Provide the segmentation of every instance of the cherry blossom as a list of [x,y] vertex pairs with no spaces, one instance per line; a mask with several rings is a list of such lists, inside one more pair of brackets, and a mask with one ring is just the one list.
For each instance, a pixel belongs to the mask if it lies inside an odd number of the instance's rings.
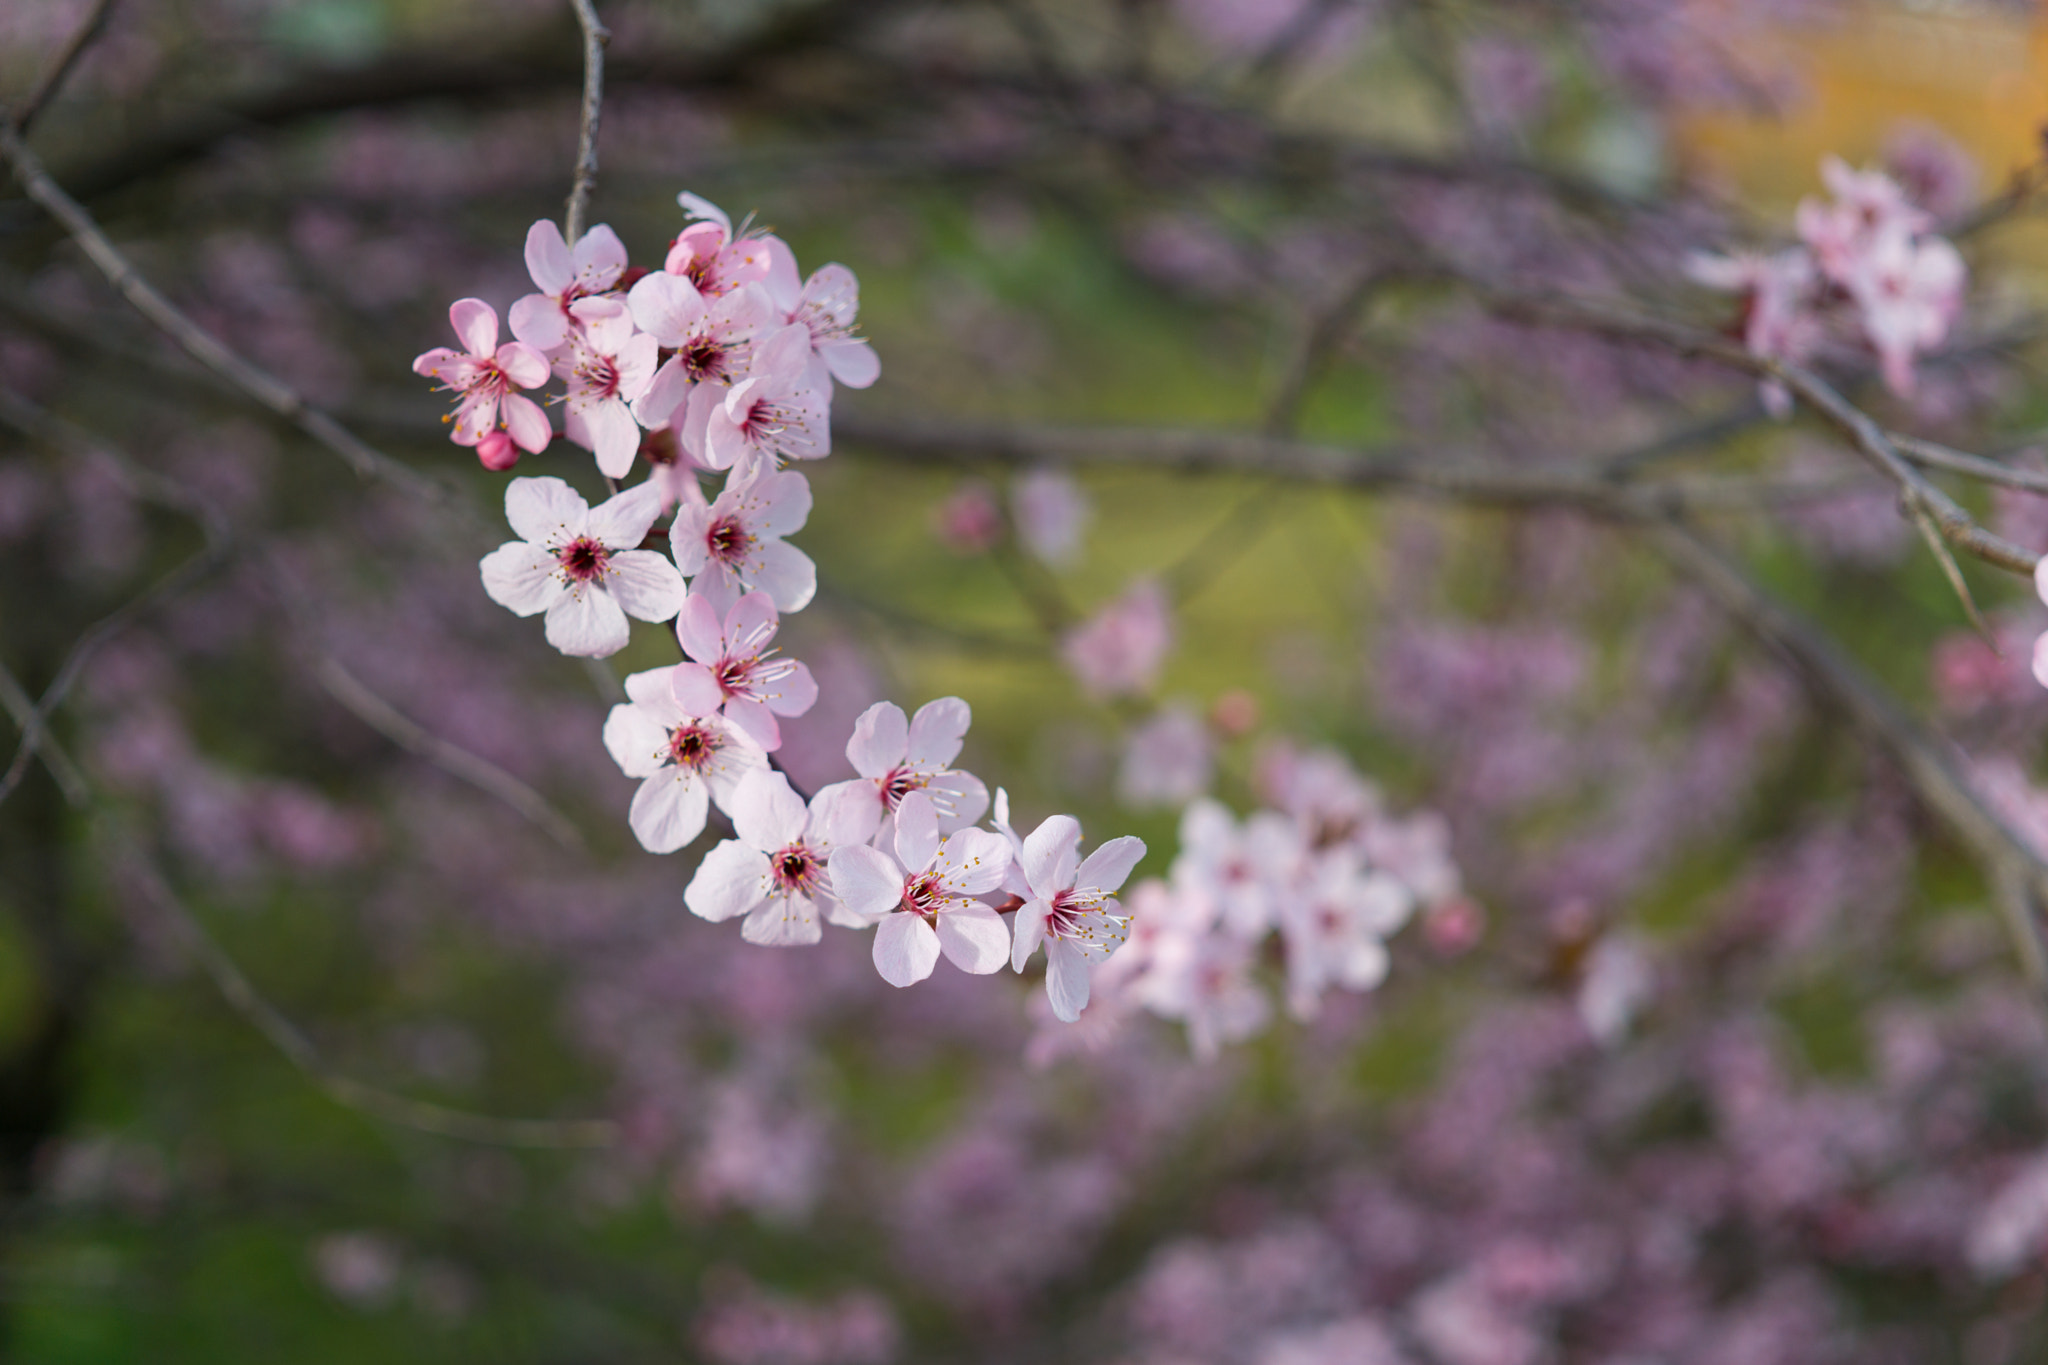
[[[711,384],[721,393],[726,386],[739,382],[750,374],[752,342],[776,319],[774,306],[760,286],[745,286],[708,300],[688,279],[663,272],[652,272],[635,283],[626,298],[636,324],[672,354],[634,405],[637,420],[648,427],[671,422],[698,385]],[[701,445],[692,445],[692,451],[700,460],[705,455]]]
[[715,469],[734,467],[751,458],[772,467],[787,459],[817,459],[830,453],[829,390],[814,386],[807,366],[809,335],[803,327],[790,325],[768,335],[754,346],[750,373],[727,390],[703,384],[692,390],[684,428],[684,442]]
[[480,561],[483,584],[490,598],[523,617],[546,612],[546,640],[565,654],[597,658],[617,652],[629,641],[628,615],[654,622],[669,620],[683,608],[685,587],[673,565],[661,553],[637,548],[661,511],[656,491],[644,484],[617,495],[593,509],[561,479],[547,477],[514,479],[506,490],[506,514],[520,540],[507,543]]
[[584,298],[570,305],[569,312],[577,327],[569,332],[566,349],[556,368],[569,383],[564,430],[569,439],[593,451],[599,470],[609,478],[622,478],[630,469],[641,442],[641,432],[629,406],[646,389],[654,374],[658,348],[653,337],[637,331],[624,304],[615,298]]
[[817,918],[821,908],[836,922],[865,925],[866,921],[844,915],[827,875],[829,859],[837,848],[865,843],[875,833],[875,809],[853,782],[835,784],[819,791],[807,808],[781,772],[758,768],[739,780],[731,805],[736,839],[721,842],[706,855],[685,892],[685,904],[698,916],[717,923],[743,914],[742,936],[747,942],[768,945],[798,945],[818,942],[823,933]]
[[859,716],[845,753],[884,813],[895,813],[911,795],[921,793],[931,802],[942,834],[974,824],[989,807],[989,791],[978,777],[950,766],[957,757],[972,719],[969,704],[955,696],[929,701],[908,721],[901,708],[890,702],[879,702]]
[[804,325],[809,335],[812,386],[824,390],[833,379],[849,388],[864,389],[875,383],[880,373],[880,362],[866,338],[856,335],[859,283],[851,270],[837,263],[827,263],[798,286],[798,268],[794,255],[778,237],[766,238],[771,258],[766,284],[787,321]]
[[515,301],[508,316],[511,329],[520,340],[546,353],[564,345],[574,322],[569,309],[579,299],[605,293],[617,285],[627,267],[629,258],[622,242],[607,225],[597,225],[585,233],[571,251],[555,221],[543,219],[530,226],[525,245],[525,262],[538,292]]
[[779,612],[797,612],[810,603],[817,587],[814,562],[782,538],[802,528],[813,503],[808,482],[797,473],[755,470],[733,480],[708,507],[681,506],[670,529],[671,549],[681,573],[693,579],[692,594],[702,595],[720,612],[728,611],[744,593],[756,590],[764,591]]
[[1864,333],[1878,355],[1885,383],[1895,394],[1910,396],[1915,388],[1914,357],[1941,344],[1960,308],[1968,271],[1960,255],[1951,244],[1940,238],[1913,239],[1896,230],[1879,235],[1870,245],[1847,282],[1852,297],[1860,307]]
[[1154,685],[1173,640],[1173,628],[1164,589],[1156,580],[1144,579],[1133,584],[1124,595],[1103,608],[1096,616],[1067,634],[1061,642],[1061,657],[1088,695],[1097,699],[1145,693]]
[[1210,781],[1214,744],[1201,716],[1183,702],[1166,706],[1130,732],[1119,772],[1118,795],[1123,802],[1130,806],[1183,805],[1206,792]]
[[1054,815],[1024,840],[1019,862],[1032,895],[1016,916],[1011,963],[1018,972],[1042,941],[1046,948],[1048,997],[1055,1017],[1067,1022],[1075,1021],[1088,1003],[1091,967],[1109,958],[1123,942],[1128,921],[1113,896],[1145,854],[1145,844],[1133,836],[1123,836],[1103,844],[1083,862],[1079,857],[1080,825],[1072,816]]
[[767,239],[742,232],[735,236],[730,219],[721,209],[691,192],[679,193],[678,202],[692,221],[676,238],[665,258],[664,272],[684,278],[707,298],[714,298],[753,282],[766,280],[770,267],[770,251]]
[[770,646],[780,622],[767,594],[753,591],[739,598],[721,622],[708,597],[695,594],[684,603],[677,621],[678,640],[691,662],[679,666],[675,675],[676,698],[691,714],[721,713],[768,752],[780,748],[781,739],[777,716],[804,715],[817,700],[818,688],[808,668],[799,661],[778,657]]
[[603,744],[626,776],[643,779],[630,807],[629,824],[644,848],[655,853],[674,853],[702,833],[712,801],[728,812],[739,781],[750,771],[766,768],[767,756],[750,738],[719,716],[692,716],[674,699],[673,666],[628,675],[624,685],[629,701],[611,708],[603,730]]
[[[2032,654],[2032,671],[2037,681],[2044,687],[2048,687],[2048,632],[2036,639]],[[2044,556],[2035,566],[2034,579],[2037,595],[2044,603],[2048,605],[2048,556]]]
[[1072,562],[1081,547],[1082,537],[1092,513],[1091,504],[1071,475],[1059,470],[1035,470],[1018,479],[1010,495],[1019,538],[1037,559],[1057,567]]
[[450,438],[458,445],[477,446],[502,423],[513,441],[532,454],[545,450],[553,433],[543,408],[514,390],[537,388],[548,382],[548,361],[532,347],[518,340],[498,345],[499,323],[495,310],[481,300],[466,297],[450,306],[450,320],[465,349],[435,348],[415,358],[413,372],[439,380],[445,389],[460,394]]
[[1278,922],[1286,941],[1290,1009],[1298,1019],[1314,1017],[1324,988],[1333,984],[1356,992],[1376,988],[1386,975],[1389,958],[1383,941],[1407,920],[1414,901],[1408,890],[1393,877],[1367,869],[1350,850],[1341,850],[1319,859],[1293,894],[1280,900]]
[[1213,1060],[1224,1044],[1248,1038],[1262,1029],[1271,1017],[1271,1004],[1252,979],[1253,945],[1230,935],[1171,936],[1158,946],[1149,971],[1138,986],[1140,997],[1153,1012],[1185,1022],[1192,1051],[1199,1060]]
[[912,791],[895,812],[893,855],[870,845],[841,847],[832,853],[828,863],[833,889],[848,909],[877,925],[872,957],[881,976],[892,985],[905,987],[929,977],[941,953],[963,971],[985,975],[999,970],[1010,953],[1010,933],[998,912],[974,898],[998,888],[1011,861],[1010,845],[1001,835],[970,827],[941,836],[938,814],[928,794]]
[[[1772,255],[1744,253],[1726,257],[1697,252],[1686,262],[1689,276],[1710,287],[1744,294],[1743,342],[1751,354],[1800,364],[1810,359],[1825,338],[1825,327],[1817,311],[1818,274],[1810,253],[1797,248]],[[1761,380],[1758,392],[1768,412],[1783,419],[1793,407],[1789,391],[1776,379]]]

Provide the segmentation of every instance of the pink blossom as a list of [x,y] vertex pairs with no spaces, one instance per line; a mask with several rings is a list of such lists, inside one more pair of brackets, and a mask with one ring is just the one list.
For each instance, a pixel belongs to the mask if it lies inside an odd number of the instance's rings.
[[[2048,633],[2044,633],[2035,643],[2032,658],[2032,667],[2035,678],[2044,687],[2048,687]],[[2048,603],[2048,556],[2043,556],[2035,565],[2034,578],[2037,594],[2044,603]]]
[[496,311],[479,299],[460,299],[450,307],[450,320],[466,351],[436,348],[422,354],[413,361],[413,372],[440,380],[444,388],[460,394],[450,438],[458,445],[476,446],[502,423],[518,446],[534,454],[546,449],[553,432],[541,406],[513,390],[537,388],[548,382],[548,361],[530,346],[516,340],[498,346],[499,325]]
[[799,286],[796,259],[781,239],[769,235],[766,239],[771,262],[766,284],[787,322],[803,324],[809,335],[811,384],[822,391],[834,380],[850,388],[867,389],[879,378],[880,363],[867,339],[857,335],[858,281],[850,269],[834,262],[821,267]]
[[866,783],[882,812],[893,813],[913,794],[923,794],[934,808],[941,832],[950,833],[975,823],[989,807],[989,791],[977,776],[951,767],[961,749],[972,718],[968,703],[954,696],[927,702],[910,721],[895,703],[880,701],[859,716],[846,749],[847,758]]
[[958,554],[981,554],[1001,541],[1005,529],[1002,514],[988,485],[977,480],[964,482],[933,510],[933,530],[942,543]]
[[1037,470],[1023,476],[1014,486],[1011,497],[1019,538],[1038,559],[1055,566],[1071,563],[1080,547],[1083,533],[1092,514],[1091,504],[1072,476],[1060,470]]
[[1224,1044],[1243,1040],[1262,1030],[1271,1017],[1271,1004],[1253,980],[1254,952],[1252,945],[1234,936],[1211,933],[1163,939],[1139,988],[1140,998],[1154,1013],[1184,1021],[1192,1050],[1199,1061],[1213,1061]]
[[608,225],[594,226],[580,238],[572,253],[555,221],[543,219],[530,226],[525,245],[525,261],[538,293],[525,296],[514,303],[509,315],[510,328],[518,339],[546,353],[563,346],[573,325],[570,308],[579,299],[608,292],[618,283],[629,262],[626,249]]
[[715,205],[693,193],[679,193],[678,202],[692,221],[675,239],[664,261],[664,272],[684,278],[707,298],[714,298],[754,282],[767,280],[771,259],[767,239],[743,233],[735,237],[729,217]]
[[749,373],[728,389],[701,384],[691,391],[684,427],[684,443],[714,469],[732,468],[750,459],[774,468],[786,459],[817,459],[830,453],[829,390],[814,387],[807,369],[808,335],[801,326],[787,326],[764,337],[754,348]]
[[[647,427],[672,422],[699,385],[712,385],[720,392],[750,374],[753,341],[776,320],[774,306],[760,286],[745,286],[709,300],[687,279],[664,272],[653,272],[640,279],[628,293],[628,303],[636,324],[663,348],[674,351],[633,407],[638,420]],[[699,443],[690,450],[700,460],[706,454]]]
[[1610,934],[1603,935],[1587,955],[1576,993],[1575,1005],[1590,1034],[1604,1046],[1615,1046],[1625,1038],[1631,1025],[1652,999],[1656,983],[1655,971],[1641,943],[1630,935]]
[[681,506],[670,529],[671,549],[681,573],[693,579],[692,593],[705,597],[716,611],[729,611],[744,593],[760,589],[780,612],[797,612],[810,603],[817,585],[814,562],[782,538],[802,528],[811,508],[811,490],[801,474],[755,469],[733,480],[709,506]]
[[[1728,257],[1697,253],[1687,261],[1687,272],[1695,281],[1708,286],[1744,294],[1743,342],[1748,351],[1762,357],[1803,364],[1817,350],[1826,333],[1817,311],[1819,279],[1811,256],[1804,250],[1794,249],[1767,256],[1747,252]],[[1791,413],[1791,395],[1778,380],[1762,380],[1758,390],[1767,410],[1781,418]]]
[[658,347],[653,337],[637,332],[624,304],[613,298],[584,298],[569,306],[576,328],[568,334],[567,348],[556,366],[569,385],[564,430],[569,439],[594,452],[599,471],[614,480],[627,474],[640,445],[641,433],[629,406],[647,387],[654,374]]
[[877,812],[854,783],[838,783],[819,791],[806,808],[782,773],[758,768],[740,779],[731,801],[736,839],[722,842],[706,855],[685,892],[685,904],[698,916],[718,923],[744,913],[742,936],[749,943],[783,945],[816,943],[822,935],[817,916],[821,906],[836,923],[840,908],[827,877],[828,861],[837,848],[864,843],[876,832]]
[[1127,740],[1118,781],[1118,795],[1126,805],[1137,806],[1182,806],[1208,790],[1215,746],[1201,717],[1185,704],[1175,703],[1162,708],[1158,713],[1132,730]]
[[1368,869],[1350,849],[1322,855],[1292,892],[1279,899],[1278,922],[1286,941],[1290,1009],[1298,1019],[1316,1015],[1323,990],[1330,984],[1358,992],[1374,989],[1385,977],[1389,965],[1384,939],[1405,924],[1414,901],[1407,889],[1394,878]]
[[918,790],[905,797],[895,814],[894,855],[868,845],[840,847],[828,859],[833,890],[849,910],[877,924],[872,956],[878,971],[892,986],[904,987],[929,977],[941,953],[963,971],[982,975],[998,971],[1009,954],[1010,935],[999,913],[974,898],[998,888],[1011,861],[1010,844],[1000,835],[969,827],[941,837],[937,812],[928,794]]
[[638,549],[661,509],[653,488],[644,484],[617,495],[593,509],[561,479],[515,478],[506,489],[506,513],[519,541],[508,542],[479,562],[485,589],[492,600],[523,617],[546,612],[546,640],[565,654],[600,658],[624,648],[631,636],[627,616],[655,622],[671,619],[684,605],[684,584],[672,564],[658,552]]
[[1914,391],[1914,357],[1941,344],[1960,308],[1968,271],[1959,253],[1944,239],[1933,237],[1914,239],[1898,228],[1875,237],[1846,281],[1850,294],[1860,308],[1864,333],[1879,357],[1886,385],[1896,394],[1907,397]]
[[1156,580],[1142,579],[1061,641],[1061,657],[1087,694],[1097,699],[1144,693],[1154,685],[1173,640],[1173,628],[1164,590]]
[[1910,237],[1932,227],[1932,217],[1909,201],[1899,184],[1883,172],[1858,172],[1832,154],[1821,161],[1822,179],[1835,198],[1831,204],[1809,197],[1802,200],[1794,216],[1800,237],[1814,252],[1823,273],[1838,282],[1846,282],[1859,269],[1859,259],[1877,237],[1897,232]]
[[640,843],[652,853],[669,853],[684,847],[703,831],[711,801],[728,812],[737,786],[747,772],[766,767],[766,755],[750,738],[719,716],[690,716],[675,699],[672,666],[633,674],[624,681],[629,702],[612,707],[603,729],[603,740],[614,761],[628,777],[643,779],[629,811],[629,823]]
[[1079,857],[1080,824],[1070,815],[1048,817],[1024,842],[1018,861],[1031,895],[1015,919],[1012,965],[1018,972],[1042,941],[1046,947],[1048,996],[1055,1016],[1067,1023],[1076,1020],[1088,1003],[1091,968],[1111,956],[1124,941],[1127,920],[1113,896],[1145,854],[1145,844],[1132,835],[1108,841],[1082,862]]
[[721,627],[715,608],[705,596],[691,596],[683,605],[677,620],[678,639],[691,662],[679,666],[675,675],[678,702],[694,715],[720,711],[766,751],[774,752],[782,744],[777,716],[800,716],[817,701],[818,689],[806,665],[796,660],[774,657],[777,651],[769,646],[780,625],[775,610],[766,593],[754,592],[742,596],[729,611]]

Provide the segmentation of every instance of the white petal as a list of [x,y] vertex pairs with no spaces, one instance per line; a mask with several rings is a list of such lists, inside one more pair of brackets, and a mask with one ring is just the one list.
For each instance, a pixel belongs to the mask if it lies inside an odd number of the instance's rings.
[[771,853],[802,839],[807,819],[807,809],[782,772],[764,768],[749,772],[736,786],[731,808],[735,831],[745,843],[764,853]]
[[873,838],[881,818],[881,804],[873,783],[854,780],[829,785],[819,790],[811,799],[806,835],[810,842],[829,849],[864,843]]
[[816,570],[813,561],[804,553],[785,541],[768,541],[759,547],[749,569],[747,587],[767,592],[777,609],[788,614],[799,611],[810,603],[816,593]]
[[480,561],[481,578],[487,594],[493,601],[522,617],[529,617],[545,609],[563,590],[563,583],[556,576],[557,560],[544,546],[522,541],[508,542]]
[[994,909],[978,902],[967,902],[937,915],[937,937],[947,959],[964,971],[974,974],[989,974],[1000,970],[1010,956],[1010,934],[1001,917]]
[[757,849],[735,840],[725,840],[707,853],[685,891],[685,904],[696,915],[710,921],[721,922],[755,908],[768,896],[770,868],[767,857]]
[[846,750],[846,755],[858,774],[865,778],[880,778],[904,761],[907,739],[907,720],[901,708],[890,702],[877,702],[859,717]]
[[576,657],[604,657],[622,650],[630,640],[630,629],[624,612],[608,592],[583,584],[571,586],[548,607],[545,619],[545,639],[564,654]]
[[890,913],[902,899],[904,872],[889,855],[866,845],[855,845],[836,849],[828,859],[828,872],[834,893],[850,911],[871,920]]
[[1145,855],[1146,847],[1141,840],[1133,836],[1124,836],[1104,843],[1082,863],[1072,884],[1079,888],[1092,888],[1105,892],[1113,892],[1121,888],[1137,864]]
[[742,925],[742,938],[748,943],[763,946],[803,946],[817,943],[822,936],[819,912],[810,899],[800,894],[771,898],[753,911]]
[[923,792],[911,792],[896,808],[895,847],[898,859],[908,873],[916,873],[929,867],[941,850],[936,813],[928,797]]
[[659,486],[648,480],[616,494],[590,511],[585,527],[587,533],[608,549],[616,551],[637,549],[663,511]]
[[582,533],[590,510],[585,500],[561,479],[552,477],[523,477],[513,479],[507,486],[505,501],[506,515],[513,531],[523,540],[536,543],[560,545]]
[[1043,928],[1050,910],[1044,902],[1033,899],[1018,910],[1012,929],[1013,935],[1012,964],[1019,973],[1043,937]]
[[932,701],[919,708],[909,727],[906,746],[908,761],[917,766],[932,769],[943,769],[950,766],[961,750],[965,735],[971,724],[971,712],[966,702],[958,697],[944,697]]
[[676,616],[685,601],[686,587],[680,574],[668,558],[657,551],[634,551],[617,552],[609,559],[605,587],[627,614],[644,621],[661,622]]
[[[971,896],[984,894],[998,889],[1012,861],[1011,846],[1004,836],[980,829],[963,829],[947,837],[932,866],[952,893]],[[898,811],[899,821],[911,802],[907,798]]]
[[661,770],[668,739],[668,731],[641,706],[622,703],[611,708],[603,729],[603,742],[608,752],[627,776],[639,778],[648,777]]
[[897,987],[905,987],[929,977],[942,950],[939,936],[919,916],[908,913],[887,914],[878,925],[872,951],[876,968],[885,981]]
[[624,401],[612,398],[585,405],[579,410],[600,472],[613,479],[622,478],[629,472],[639,448],[641,432]]
[[708,796],[704,785],[683,769],[670,767],[647,779],[636,794],[629,811],[629,822],[636,836],[645,848],[654,853],[670,853],[682,848],[702,833],[708,812]]
[[1081,830],[1078,820],[1069,815],[1054,815],[1046,820],[1025,839],[1019,860],[1034,896],[1049,902],[1056,894],[1073,888]]
[[1069,1023],[1076,1021],[1088,1002],[1090,994],[1090,967],[1084,955],[1064,941],[1054,941],[1048,945],[1047,989],[1049,1001],[1056,1018]]

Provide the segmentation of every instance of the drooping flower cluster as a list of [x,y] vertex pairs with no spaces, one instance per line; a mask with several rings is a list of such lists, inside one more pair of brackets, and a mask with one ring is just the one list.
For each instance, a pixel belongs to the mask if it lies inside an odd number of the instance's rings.
[[[1833,155],[1822,161],[1821,174],[1834,200],[1804,199],[1798,207],[1795,224],[1802,244],[1773,254],[1695,255],[1687,267],[1698,283],[1743,294],[1742,338],[1747,349],[1759,356],[1801,364],[1815,357],[1836,331],[1852,331],[1876,357],[1887,387],[1904,398],[1914,394],[1916,358],[1941,344],[1959,310],[1968,274],[1953,244],[1935,233],[1933,215],[1911,201],[1898,183],[1881,171],[1857,171]],[[1774,380],[1761,387],[1763,401],[1778,416],[1790,411],[1790,395]]]
[[[602,735],[619,769],[640,782],[628,819],[643,847],[666,855],[697,840],[717,807],[735,831],[703,858],[683,898],[705,920],[740,919],[747,942],[782,946],[818,943],[824,922],[875,930],[873,961],[889,983],[905,987],[929,976],[941,956],[974,975],[1023,965],[1044,944],[1053,1013],[1072,1021],[1088,1001],[1090,973],[1124,941],[1116,892],[1145,851],[1136,838],[1115,839],[1082,863],[1078,821],[1058,815],[1021,840],[998,807],[996,832],[974,827],[991,806],[985,783],[955,766],[972,717],[958,697],[927,703],[913,719],[885,701],[860,716],[845,750],[856,775],[803,798],[770,758],[782,743],[781,720],[805,715],[819,698],[810,670],[771,647],[783,613],[802,610],[817,592],[815,564],[785,539],[803,527],[812,506],[809,482],[782,462],[827,456],[832,383],[867,386],[880,375],[871,347],[854,332],[858,284],[846,268],[831,264],[802,282],[791,250],[774,236],[736,229],[717,207],[684,193],[688,222],[657,271],[635,272],[618,237],[600,225],[571,249],[552,222],[537,222],[527,235],[526,260],[537,290],[510,309],[515,342],[497,346],[497,312],[481,300],[460,300],[450,312],[466,351],[429,351],[414,366],[462,395],[453,437],[498,469],[550,443],[544,413],[516,390],[540,387],[550,371],[565,384],[563,435],[589,450],[614,488],[644,456],[647,475],[594,508],[558,477],[513,479],[506,514],[517,537],[480,562],[485,592],[521,617],[545,613],[547,641],[566,654],[606,658],[630,642],[629,619],[673,623],[683,662],[630,675]],[[1046,553],[1063,553],[1079,525],[1078,497],[1062,484],[1042,499],[1061,504],[1039,519],[1063,524]],[[705,474],[725,479],[715,498],[698,481]],[[669,554],[640,548],[665,537]]]

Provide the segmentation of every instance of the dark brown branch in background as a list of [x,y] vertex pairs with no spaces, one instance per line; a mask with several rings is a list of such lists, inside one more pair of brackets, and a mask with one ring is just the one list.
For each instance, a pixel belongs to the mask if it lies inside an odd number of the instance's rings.
[[588,201],[594,188],[598,171],[597,140],[600,128],[603,93],[605,48],[611,35],[596,15],[593,0],[571,0],[583,36],[584,70],[578,153],[565,213],[565,236],[572,249],[583,233]]
[[534,1149],[584,1149],[610,1147],[617,1139],[616,1124],[603,1120],[506,1119],[482,1115],[404,1096],[356,1080],[336,1071],[307,1036],[262,995],[171,889],[164,876],[133,839],[122,839],[124,873],[210,977],[226,1001],[289,1061],[338,1103],[372,1117],[418,1131],[479,1144]]
[[37,82],[28,95],[13,108],[9,122],[16,133],[26,136],[36,119],[55,97],[79,60],[99,37],[113,8],[114,0],[94,0],[92,8],[67,42],[48,63]]
[[11,128],[0,127],[0,151],[30,198],[54,216],[124,298],[196,360],[215,372],[253,401],[293,425],[347,462],[360,477],[378,479],[411,495],[438,503],[446,500],[446,492],[439,485],[367,445],[327,413],[311,405],[286,383],[236,353],[203,329],[144,278],[104,234],[90,215],[49,177],[39,160]]

